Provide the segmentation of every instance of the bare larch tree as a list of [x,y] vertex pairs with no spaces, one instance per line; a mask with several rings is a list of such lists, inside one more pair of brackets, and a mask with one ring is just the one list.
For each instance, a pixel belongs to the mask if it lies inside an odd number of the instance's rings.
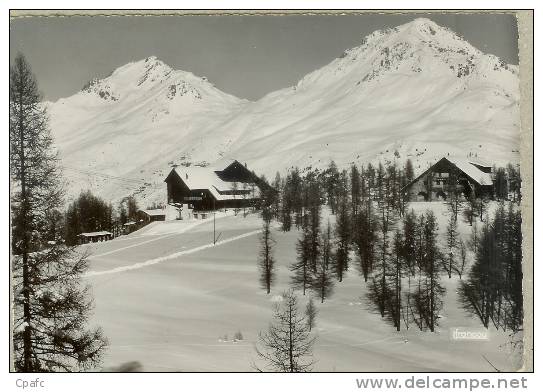
[[291,372],[306,372],[311,371],[314,362],[312,354],[315,338],[311,336],[306,316],[303,315],[298,308],[298,301],[292,289],[284,293],[281,303],[277,303],[274,310],[273,321],[266,332],[259,332],[259,342],[255,347],[258,357],[265,362],[264,368],[254,365],[256,369],[260,371]]
[[99,328],[91,331],[84,329],[92,307],[87,288],[81,286],[81,274],[88,268],[84,255],[76,255],[73,249],[64,245],[59,229],[51,230],[50,219],[61,206],[63,197],[62,179],[48,124],[48,118],[42,103],[35,78],[24,56],[18,54],[10,71],[10,154],[12,250],[13,334],[14,367],[16,371],[33,372],[77,370],[97,366],[106,343]]

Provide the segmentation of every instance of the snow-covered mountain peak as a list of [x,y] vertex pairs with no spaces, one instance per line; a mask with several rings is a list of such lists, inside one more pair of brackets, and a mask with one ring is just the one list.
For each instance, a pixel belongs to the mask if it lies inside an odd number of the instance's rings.
[[164,80],[170,75],[173,70],[170,66],[166,64],[153,55],[142,60],[131,63],[126,66],[121,67],[114,71],[110,78],[117,79],[127,78],[138,86],[143,86],[145,87],[155,82]]
[[145,199],[153,199],[163,192],[163,179],[171,165],[210,163],[228,156],[247,163],[257,172],[271,176],[290,167],[322,167],[332,160],[342,167],[377,160],[411,158],[417,171],[445,154],[491,156],[494,163],[514,162],[518,157],[519,100],[518,67],[507,64],[495,56],[483,53],[452,31],[423,17],[397,27],[376,31],[364,38],[361,45],[348,50],[327,65],[308,74],[295,86],[272,92],[255,102],[240,99],[218,90],[206,78],[173,68],[153,56],[119,67],[106,78],[91,81],[83,91],[50,105],[51,125],[57,139],[64,164],[77,170],[70,173],[75,189],[82,180],[99,194],[112,199],[132,194]]
[[[110,106],[114,107],[124,102],[140,102],[146,98],[152,98],[153,102],[162,102],[162,106],[174,105],[173,112],[178,104],[198,106],[200,101],[211,101],[211,104],[220,104],[235,105],[247,102],[219,90],[204,77],[200,77],[184,70],[175,70],[155,56],[152,56],[126,64],[116,69],[103,79],[93,78],[83,86],[80,92],[70,97],[61,99],[57,102],[61,105],[68,103],[84,106]],[[172,111],[167,108],[162,108],[167,111]]]
[[458,36],[455,33],[448,29],[439,25],[431,20],[430,19],[421,17],[414,20],[403,25],[397,27],[397,31],[401,32],[405,35],[407,31],[411,32],[418,35],[423,38],[436,37],[446,37],[454,39]]
[[451,50],[468,53],[471,55],[477,55],[482,53],[470,44],[455,32],[445,27],[441,26],[429,19],[425,18],[417,18],[417,19],[394,28],[377,31],[376,34],[385,37],[385,41],[396,41],[407,42],[416,47],[425,46],[431,48],[448,48]]
[[[307,75],[293,88],[291,93],[320,89],[335,90],[342,94],[359,89],[365,89],[367,84],[378,84],[392,75],[399,77],[416,79],[423,72],[428,76],[432,74],[441,75],[449,74],[458,78],[469,80],[472,74],[478,74],[490,79],[504,78],[510,81],[505,83],[510,86],[517,82],[516,67],[508,65],[493,55],[484,54],[450,29],[441,26],[426,18],[418,18],[410,22],[393,28],[374,31],[362,40],[361,45],[345,51],[341,56],[325,66]],[[499,75],[492,76],[497,70]]]

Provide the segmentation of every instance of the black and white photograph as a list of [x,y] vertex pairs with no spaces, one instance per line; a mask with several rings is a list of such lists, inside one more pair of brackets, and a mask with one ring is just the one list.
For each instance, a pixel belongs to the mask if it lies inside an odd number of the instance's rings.
[[[531,238],[533,181],[531,163],[522,152],[523,110],[519,11],[302,12],[186,12],[122,13],[54,11],[51,15],[11,10],[9,24],[9,173],[10,373],[74,372],[318,372],[431,372],[532,372],[533,320],[532,264]],[[524,23],[533,21],[533,11],[524,11]],[[353,388],[370,390],[373,385],[353,384]]]

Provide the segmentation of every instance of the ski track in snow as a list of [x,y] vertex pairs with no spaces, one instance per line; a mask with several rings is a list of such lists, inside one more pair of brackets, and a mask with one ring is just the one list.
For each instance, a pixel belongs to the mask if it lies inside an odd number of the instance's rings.
[[[99,254],[88,257],[88,259],[92,259],[97,258],[131,248],[143,245],[152,242],[173,236],[183,233],[190,229],[207,222],[207,221],[203,220],[195,223],[191,225],[188,225],[181,230],[176,232],[160,236],[156,238],[130,245]],[[146,234],[141,234],[137,237],[135,236],[130,238],[126,238],[123,240],[135,239],[143,236]]]
[[131,265],[114,268],[110,270],[100,271],[91,271],[83,275],[89,277],[123,272],[140,269],[149,266],[180,257],[189,254],[195,253],[200,251],[218,246],[244,238],[261,232],[261,230],[259,229],[220,241],[216,242],[216,244],[211,243],[194,248],[174,253],[170,255],[155,258],[145,261],[136,263]]
[[166,238],[179,234],[180,233],[172,233],[174,234],[165,235],[160,237],[130,245],[120,248],[116,249],[96,255],[89,256],[88,259],[93,259],[102,257],[114,253],[131,248],[143,245],[152,242]]

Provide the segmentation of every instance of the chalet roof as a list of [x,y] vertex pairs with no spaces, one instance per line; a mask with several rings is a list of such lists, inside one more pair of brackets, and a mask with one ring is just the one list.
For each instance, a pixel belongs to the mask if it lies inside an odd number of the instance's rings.
[[174,169],[175,171],[187,186],[190,190],[207,189],[213,186],[220,191],[232,190],[232,182],[228,182],[221,179],[217,174],[215,168],[207,167],[196,167],[198,166],[183,167],[179,166]]
[[485,173],[475,166],[473,162],[460,159],[456,159],[445,157],[439,160],[423,172],[402,188],[402,190],[407,188],[417,181],[428,172],[439,162],[446,160],[452,164],[478,184],[482,186],[492,186],[493,184],[492,177],[490,173]]
[[492,165],[485,161],[479,158],[471,158],[467,161],[472,164],[482,166],[480,167],[491,168],[492,166]]
[[480,185],[486,186],[489,185],[493,185],[492,177],[491,177],[490,173],[485,173],[475,166],[472,162],[459,160],[449,159],[449,161],[455,165],[459,169]]
[[[241,192],[244,186],[244,182],[226,181],[220,178],[218,174],[236,161],[224,159],[212,165],[204,167],[196,166],[191,166],[187,167],[181,166],[175,167],[173,170],[191,191],[196,190],[209,190],[216,200],[234,200],[242,198]],[[235,186],[238,190],[238,194],[223,194],[220,192],[231,192]],[[259,198],[259,188],[255,186],[255,198]],[[244,197],[251,200],[252,192]]]
[[164,210],[160,209],[152,209],[148,210],[141,210],[141,211],[149,216],[163,216],[166,214]]
[[107,231],[98,231],[96,232],[92,232],[82,233],[78,235],[80,236],[87,237],[91,237],[108,235],[112,235],[112,233]]

